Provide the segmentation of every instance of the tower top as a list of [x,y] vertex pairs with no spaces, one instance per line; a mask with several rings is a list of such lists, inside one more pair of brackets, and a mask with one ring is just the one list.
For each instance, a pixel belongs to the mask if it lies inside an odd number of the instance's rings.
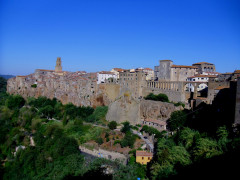
[[57,57],[56,65],[55,68],[55,72],[62,72],[61,58],[62,57]]

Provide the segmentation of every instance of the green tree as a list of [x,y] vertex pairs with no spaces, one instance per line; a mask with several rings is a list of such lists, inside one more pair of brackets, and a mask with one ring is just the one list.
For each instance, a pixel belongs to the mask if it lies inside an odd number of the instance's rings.
[[116,129],[117,125],[117,122],[116,121],[112,121],[108,123],[109,130],[110,129],[112,130]]
[[129,122],[127,121],[122,123],[124,125],[121,130],[121,132],[126,133],[130,131],[131,127]]
[[23,105],[24,107],[25,102],[24,98],[19,95],[11,95],[13,96],[9,96],[6,102],[6,106],[10,109],[18,109],[22,107]]
[[167,120],[167,127],[170,131],[174,131],[179,128],[183,127],[187,119],[187,114],[183,111],[176,111],[172,112],[172,113],[169,120]]
[[208,138],[199,138],[196,142],[196,144],[193,151],[194,160],[198,161],[199,160],[213,157],[214,156],[222,154],[221,148],[219,147],[217,142]]

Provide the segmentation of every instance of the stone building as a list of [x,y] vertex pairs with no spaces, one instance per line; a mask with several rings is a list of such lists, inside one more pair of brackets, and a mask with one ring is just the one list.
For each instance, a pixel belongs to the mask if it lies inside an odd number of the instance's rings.
[[124,92],[128,91],[129,95],[131,95],[135,98],[140,98],[143,96],[142,89],[142,88],[146,86],[146,73],[142,70],[137,70],[133,71],[127,70],[123,70],[125,71],[120,73],[119,84],[122,92]]
[[240,125],[240,77],[238,77],[237,80],[237,86],[236,95],[236,99],[235,114],[235,118],[234,122],[236,125]]
[[110,78],[117,79],[117,75],[112,72],[106,71],[100,71],[102,72],[98,72],[97,75],[97,84],[104,83]]
[[56,72],[62,72],[61,58],[59,57],[58,57],[56,62],[55,71]]
[[169,60],[160,60],[159,63],[160,63],[159,66],[155,66],[154,69],[154,76],[155,80],[174,81],[186,81],[187,79],[187,77],[193,76],[197,74],[197,71],[198,67],[194,66],[176,65],[173,64],[173,61]]
[[203,74],[205,72],[216,72],[215,65],[211,63],[205,62],[198,62],[200,63],[195,63],[191,65],[194,66],[198,67],[197,71],[199,75],[200,74]]
[[120,72],[124,72],[124,69],[120,68],[114,68],[110,71],[113,73],[117,76],[117,79],[119,79],[119,74]]

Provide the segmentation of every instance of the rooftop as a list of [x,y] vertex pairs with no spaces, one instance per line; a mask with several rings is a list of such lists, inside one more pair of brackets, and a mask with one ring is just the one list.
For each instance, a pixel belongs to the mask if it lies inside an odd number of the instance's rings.
[[212,63],[204,62],[200,62],[192,64],[195,65],[199,65],[203,64],[214,65]]
[[185,68],[198,69],[198,67],[194,66],[178,65],[172,65],[171,68]]
[[149,157],[153,157],[153,153],[144,151],[138,151],[137,149],[136,154],[136,156],[142,156]]

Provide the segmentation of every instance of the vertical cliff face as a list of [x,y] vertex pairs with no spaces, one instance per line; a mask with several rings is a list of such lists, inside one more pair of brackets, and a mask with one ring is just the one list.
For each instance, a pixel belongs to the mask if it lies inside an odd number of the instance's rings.
[[65,73],[64,75],[60,75],[48,70],[39,70],[34,73],[27,76],[19,76],[12,78],[8,80],[7,88],[7,92],[11,94],[18,94],[22,96],[26,99],[28,97],[34,97],[45,96],[48,98],[56,98],[64,104],[71,103],[78,106],[90,106],[94,107],[103,105],[107,105],[117,98],[114,92],[118,92],[119,87],[116,85],[111,85],[111,87],[107,87],[107,85],[102,85],[99,87],[96,82],[96,77],[91,75],[86,74],[72,73]]
[[122,96],[117,100],[112,103],[109,104],[108,111],[106,118],[109,121],[115,121],[119,123],[126,121],[132,122],[130,123],[133,124],[137,124],[141,123],[140,116],[140,102],[130,97],[125,95]]
[[181,107],[175,107],[174,104],[157,101],[145,100],[135,100],[134,98],[126,96],[125,92],[120,98],[113,102],[109,104],[108,112],[106,118],[109,121],[116,121],[119,123],[126,121],[128,121],[132,124],[142,124],[143,120],[149,119],[154,120],[167,122],[165,121],[170,118],[171,113],[177,110],[181,110]]

